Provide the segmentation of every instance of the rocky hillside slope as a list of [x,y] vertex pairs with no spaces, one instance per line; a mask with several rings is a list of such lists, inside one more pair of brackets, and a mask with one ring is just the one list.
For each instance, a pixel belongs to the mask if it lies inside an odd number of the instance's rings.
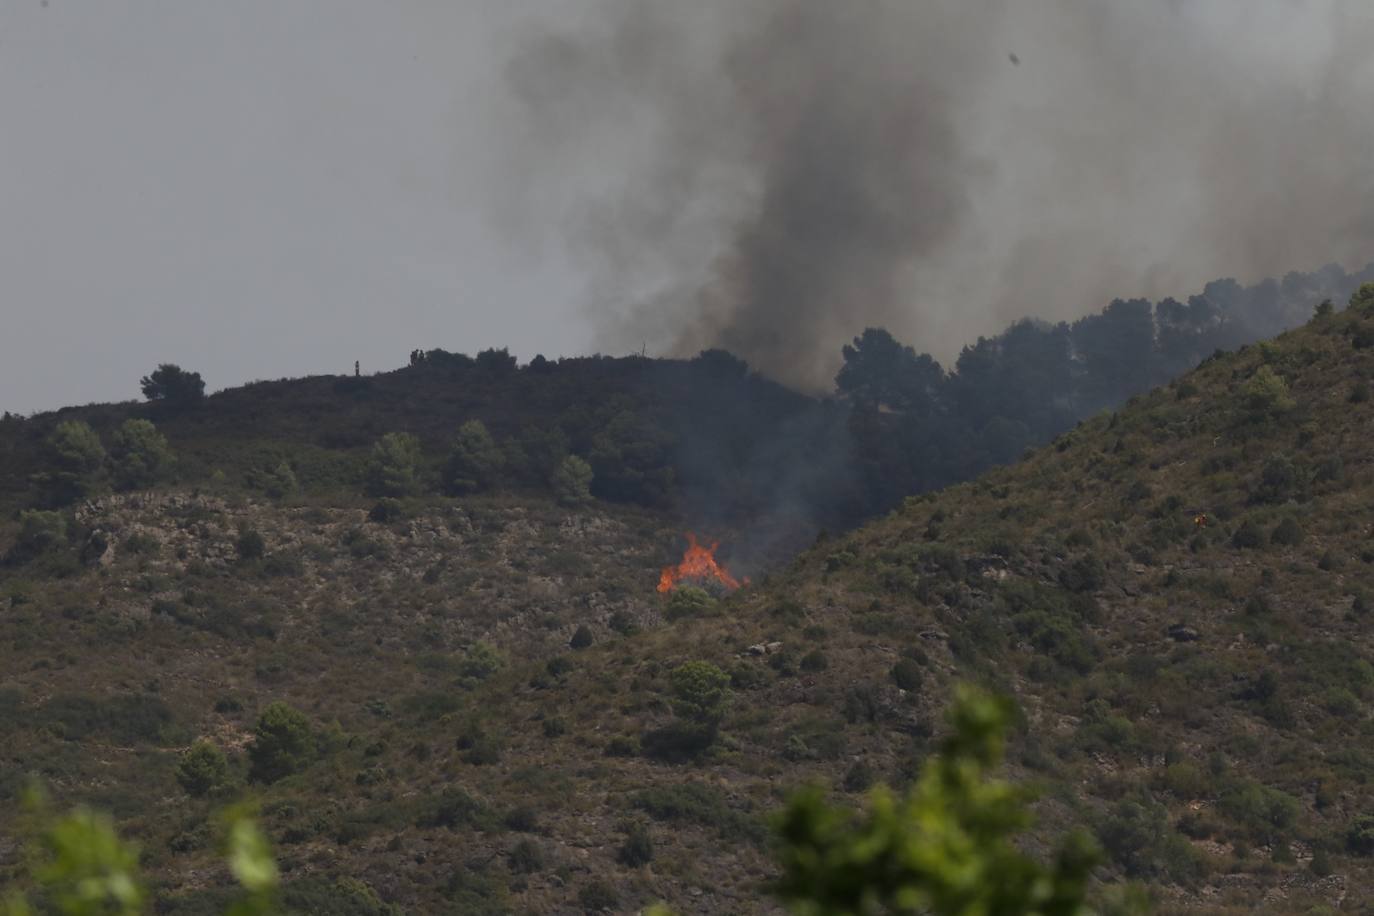
[[[938,739],[939,715],[954,682],[975,679],[1014,694],[1025,716],[1012,753],[1017,775],[1042,787],[1041,829],[1090,828],[1109,853],[1102,879],[1144,881],[1166,908],[1286,912],[1353,905],[1374,893],[1372,795],[1374,652],[1368,617],[1374,596],[1373,311],[1360,302],[1278,339],[1213,359],[1178,382],[1087,423],[1017,465],[924,498],[844,538],[817,543],[793,565],[727,596],[657,593],[658,567],[682,547],[666,517],[635,508],[563,508],[535,498],[469,497],[398,506],[369,518],[367,509],[186,491],[101,498],[79,510],[89,535],[77,561],[41,555],[0,571],[0,869],[18,869],[17,795],[28,773],[43,778],[61,802],[83,800],[113,811],[159,880],[162,913],[214,912],[228,882],[214,856],[214,812],[244,792],[256,798],[288,876],[292,905],[302,912],[629,912],[660,898],[684,913],[769,912],[766,817],[795,786],[818,781],[857,803],[872,782],[903,783]],[[278,701],[303,714],[309,737],[268,761],[261,747],[292,736],[260,718]],[[207,740],[227,761],[187,773],[186,750]],[[726,674],[729,689],[679,674],[686,662],[707,662]]]

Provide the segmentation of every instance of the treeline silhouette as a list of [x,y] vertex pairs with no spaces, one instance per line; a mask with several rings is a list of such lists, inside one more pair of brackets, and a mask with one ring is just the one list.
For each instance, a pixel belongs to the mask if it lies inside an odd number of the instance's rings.
[[844,350],[845,363],[837,378],[837,394],[851,405],[848,425],[863,487],[862,515],[887,510],[904,496],[967,479],[994,465],[1014,461],[1029,447],[1049,441],[1084,419],[1175,378],[1218,351],[1232,350],[1304,323],[1324,299],[1343,304],[1362,283],[1374,281],[1374,263],[1351,275],[1338,265],[1245,286],[1231,279],[1214,281],[1184,303],[1170,297],[1154,303],[1144,299],[1115,300],[1103,310],[1070,323],[1051,324],[1033,319],[1019,320],[1000,334],[966,346],[948,372],[936,360],[894,340],[885,330],[868,329]]
[[31,418],[0,416],[0,509],[61,509],[79,493],[96,494],[120,482],[96,474],[76,490],[52,485],[70,461],[71,439],[114,447],[131,417],[153,423],[176,455],[167,483],[237,487],[278,498],[287,490],[304,494],[367,493],[384,445],[403,443],[405,493],[414,496],[508,491],[559,495],[561,467],[590,469],[589,494],[600,500],[667,510],[695,528],[731,532],[731,559],[744,572],[787,556],[821,529],[840,531],[897,506],[904,497],[965,480],[1053,438],[1088,417],[1180,375],[1218,350],[1233,349],[1303,323],[1326,298],[1344,304],[1362,283],[1374,281],[1373,264],[1354,275],[1334,266],[1247,286],[1216,280],[1186,302],[1125,300],[1069,324],[1024,320],[967,346],[949,369],[880,329],[867,329],[846,348],[833,395],[812,398],[767,379],[727,352],[710,349],[689,360],[593,356],[519,363],[505,350],[491,349],[469,356],[440,349],[414,350],[407,367],[370,376],[324,376],[250,384],[183,401],[155,397],[147,403],[79,406]]

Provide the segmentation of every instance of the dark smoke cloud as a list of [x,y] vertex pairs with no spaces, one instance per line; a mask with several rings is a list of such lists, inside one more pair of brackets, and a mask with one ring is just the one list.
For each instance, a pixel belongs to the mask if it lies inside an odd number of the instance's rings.
[[529,236],[550,231],[590,268],[587,298],[607,349],[685,353],[721,345],[787,382],[828,388],[843,341],[874,324],[948,360],[964,342],[1027,315],[1060,320],[1096,310],[1113,297],[1185,295],[1218,275],[1250,280],[1333,261],[1360,266],[1374,254],[1374,57],[1374,9],[1360,0],[1297,3],[1290,0],[929,0],[693,0],[585,0],[520,33],[507,73],[512,105],[498,139],[508,147],[499,209],[511,227]]

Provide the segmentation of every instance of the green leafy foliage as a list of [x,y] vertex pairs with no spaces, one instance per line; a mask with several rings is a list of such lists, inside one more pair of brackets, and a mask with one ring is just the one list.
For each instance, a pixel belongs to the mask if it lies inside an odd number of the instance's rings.
[[1003,754],[1003,735],[1011,713],[1008,701],[962,688],[950,715],[952,732],[938,757],[929,762],[908,795],[900,798],[882,786],[871,791],[868,808],[861,814],[829,806],[818,789],[795,795],[777,821],[782,872],[776,891],[795,913],[819,916],[884,912],[971,916],[975,914],[1083,914],[1089,875],[1099,856],[1081,835],[1068,838],[1049,867],[1019,851],[1012,839],[1029,824],[1026,793],[990,775]]
[[1286,546],[1296,546],[1304,540],[1305,534],[1302,528],[1296,520],[1291,517],[1284,517],[1275,527],[1270,536],[1271,542],[1277,545]]
[[113,437],[111,475],[116,488],[127,490],[145,488],[166,480],[177,462],[165,438],[150,421],[142,419],[130,419],[121,424]]
[[579,903],[589,912],[595,913],[615,909],[620,906],[620,895],[613,885],[601,878],[594,878],[579,889],[578,896]]
[[257,723],[248,751],[251,766],[250,775],[256,781],[271,782],[296,772],[308,765],[316,756],[316,743],[309,721],[304,714],[282,702],[273,702],[264,709]]
[[15,546],[18,558],[30,559],[61,547],[67,542],[68,528],[68,517],[63,513],[54,511],[26,510],[20,513],[20,529]]
[[230,908],[225,916],[269,916],[277,910],[276,903],[279,880],[279,871],[268,841],[256,822],[243,807],[228,810],[223,818],[225,829],[225,854],[231,873],[246,892],[245,897]]
[[[37,912],[66,916],[143,916],[151,895],[140,873],[140,848],[120,838],[110,817],[80,806],[61,818],[51,815],[41,794],[33,791],[28,800],[31,819],[40,824],[29,862],[29,882],[36,887],[44,905],[36,911],[26,895],[12,888],[0,902],[0,916],[32,916]],[[221,814],[226,864],[244,893],[224,911],[224,916],[270,916],[280,912],[278,896],[279,872],[268,842],[248,810],[239,806]]]
[[617,851],[617,861],[630,868],[639,868],[649,864],[654,859],[654,846],[651,834],[644,824],[634,823],[628,830],[625,839]]
[[1353,311],[1367,315],[1374,313],[1374,282],[1368,282],[1361,285],[1352,295],[1349,301],[1349,308]]
[[919,690],[924,678],[922,669],[917,662],[909,658],[902,658],[891,668],[889,673],[892,680],[897,687],[903,690],[910,691]]
[[374,444],[367,466],[365,475],[366,491],[368,495],[382,497],[398,497],[410,495],[418,491],[420,485],[421,445],[418,438],[408,433],[392,432],[384,435]]
[[47,441],[49,469],[39,475],[41,484],[48,489],[54,502],[63,505],[92,494],[101,486],[107,455],[98,435],[88,423],[73,420],[60,422]]
[[690,724],[714,732],[723,718],[731,700],[730,676],[711,663],[703,661],[690,661],[674,669],[670,675],[670,683],[674,713]]
[[235,542],[236,552],[240,560],[248,561],[262,559],[266,553],[266,541],[264,537],[257,529],[245,528],[239,534]]
[[470,646],[466,651],[458,667],[460,677],[470,682],[480,682],[489,678],[505,666],[506,660],[503,654],[489,643],[479,641]]
[[1119,801],[1099,820],[1096,831],[1099,840],[1114,862],[1121,867],[1127,876],[1135,878],[1155,877],[1173,881],[1189,881],[1198,871],[1197,857],[1188,842],[1170,827],[1167,809],[1147,794],[1142,793]]
[[1301,500],[1306,498],[1310,482],[1305,467],[1286,454],[1276,453],[1269,456],[1265,461],[1257,482],[1253,489],[1253,497],[1257,502],[1272,503],[1281,503],[1291,500]]
[[479,420],[473,419],[462,424],[454,441],[444,469],[444,487],[451,494],[462,494],[491,489],[497,482],[505,464],[505,456],[485,425]]
[[552,479],[552,484],[556,498],[562,504],[568,506],[584,505],[592,500],[590,489],[594,474],[591,465],[578,456],[568,455],[558,465]]
[[666,616],[671,620],[676,620],[707,615],[717,607],[717,601],[705,590],[697,586],[683,585],[676,588],[670,593],[666,607]]
[[286,499],[299,493],[300,485],[296,474],[289,462],[281,461],[270,468],[250,474],[252,484],[270,498],[276,500]]
[[[66,816],[54,820],[40,834],[31,869],[33,880],[51,899],[57,911],[64,916],[137,916],[143,912],[149,894],[138,872],[139,848],[120,839],[109,816],[78,807]],[[5,916],[27,916],[32,912],[22,895],[13,894],[0,905]],[[30,808],[41,816],[45,805],[37,795],[30,800]]]
[[578,650],[589,648],[594,643],[594,637],[589,627],[585,624],[579,624],[569,641],[569,647],[573,649]]
[[154,371],[140,380],[140,385],[143,395],[150,401],[156,401],[176,406],[183,406],[197,402],[204,397],[205,384],[199,373],[186,371],[175,364],[165,363],[160,365]]
[[225,784],[229,777],[229,762],[223,751],[210,741],[199,740],[180,756],[176,771],[177,781],[188,794],[197,797],[207,795]]
[[1258,368],[1243,389],[1244,402],[1254,419],[1261,420],[1288,412],[1296,406],[1296,402],[1291,395],[1287,383],[1266,364]]
[[1358,815],[1347,829],[1344,839],[1346,849],[1354,855],[1363,856],[1374,856],[1374,815]]

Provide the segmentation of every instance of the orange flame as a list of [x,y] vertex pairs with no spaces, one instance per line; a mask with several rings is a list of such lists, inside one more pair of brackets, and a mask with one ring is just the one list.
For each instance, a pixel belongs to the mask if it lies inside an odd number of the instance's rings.
[[738,588],[743,584],[716,561],[714,554],[719,544],[713,541],[708,548],[698,543],[694,533],[687,532],[688,547],[681,562],[675,566],[666,567],[662,569],[657,590],[660,594],[669,592],[684,580],[697,580],[718,582],[731,591]]

